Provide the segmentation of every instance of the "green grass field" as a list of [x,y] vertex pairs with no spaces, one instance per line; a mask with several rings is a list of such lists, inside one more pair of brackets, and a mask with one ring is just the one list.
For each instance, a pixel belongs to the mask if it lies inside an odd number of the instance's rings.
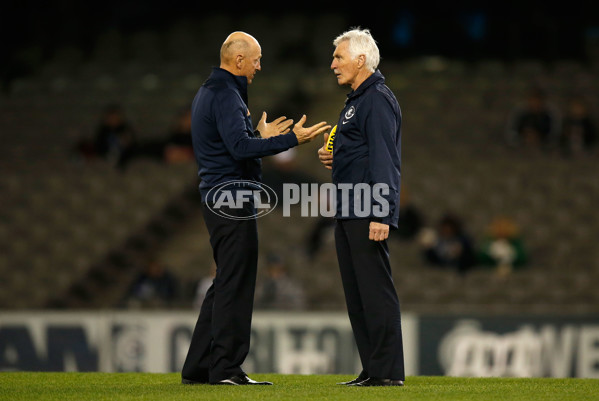
[[409,377],[404,387],[386,388],[358,388],[335,385],[339,381],[351,379],[351,376],[331,375],[308,376],[296,375],[252,375],[252,379],[273,380],[274,386],[238,386],[182,385],[178,374],[118,373],[56,373],[2,372],[0,376],[0,401],[36,400],[78,401],[123,400],[195,400],[360,400],[524,400],[528,401],[543,400],[599,400],[599,379],[528,379],[484,378]]

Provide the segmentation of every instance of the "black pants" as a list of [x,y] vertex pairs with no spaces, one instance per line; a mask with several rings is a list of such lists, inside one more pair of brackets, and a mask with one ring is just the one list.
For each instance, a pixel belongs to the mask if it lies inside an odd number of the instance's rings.
[[369,239],[369,221],[364,219],[337,220],[335,230],[336,249],[349,317],[363,368],[363,372],[366,376],[371,377],[401,380],[405,378],[400,311],[399,302],[392,278],[387,241],[376,242]]
[[[209,233],[214,258],[217,267],[216,276],[204,299],[192,337],[190,347],[182,371],[182,378],[190,380],[214,383],[243,372],[241,366],[249,351],[252,315],[257,268],[258,248],[258,237],[256,219],[232,220],[216,214],[204,205],[203,210],[204,219]],[[229,209],[225,212],[231,215],[248,215],[248,211]]]

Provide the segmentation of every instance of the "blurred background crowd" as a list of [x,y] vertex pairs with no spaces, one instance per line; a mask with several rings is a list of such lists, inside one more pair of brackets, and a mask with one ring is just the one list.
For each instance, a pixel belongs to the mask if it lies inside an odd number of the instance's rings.
[[[404,310],[420,312],[491,313],[599,313],[599,250],[594,242],[599,236],[598,121],[599,113],[599,17],[576,1],[554,7],[542,1],[506,2],[496,6],[464,1],[433,8],[426,3],[410,1],[365,9],[304,3],[301,10],[245,5],[222,11],[215,3],[106,1],[94,7],[71,1],[43,3],[27,1],[9,4],[1,16],[5,50],[0,68],[0,309],[155,308],[198,308],[215,270],[200,210],[195,162],[191,148],[189,106],[197,90],[217,63],[220,45],[229,32],[242,29],[257,37],[263,48],[262,70],[250,87],[250,109],[255,117],[265,110],[271,118],[281,115],[297,120],[304,112],[310,121],[336,122],[348,89],[338,87],[329,69],[334,37],[353,26],[370,28],[381,49],[381,70],[403,109],[402,193],[400,227],[390,238],[394,278]],[[280,208],[259,220],[260,264],[255,307],[260,309],[343,310],[344,304],[329,218],[283,216]],[[283,182],[330,182],[330,172],[322,168],[316,157],[321,140],[264,160],[264,182],[279,192]]]

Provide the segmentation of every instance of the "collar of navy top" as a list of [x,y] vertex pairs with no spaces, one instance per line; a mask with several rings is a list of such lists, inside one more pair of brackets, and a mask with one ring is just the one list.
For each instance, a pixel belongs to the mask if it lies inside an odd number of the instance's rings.
[[233,74],[226,70],[219,67],[212,67],[212,73],[209,78],[218,81],[223,81],[229,85],[234,87],[240,94],[247,107],[248,104],[248,82],[247,77],[243,76],[238,76]]
[[353,90],[347,95],[347,99],[345,101],[346,104],[352,99],[359,96],[366,91],[366,89],[376,83],[385,83],[385,78],[378,69],[372,74],[363,82],[360,85],[357,89]]

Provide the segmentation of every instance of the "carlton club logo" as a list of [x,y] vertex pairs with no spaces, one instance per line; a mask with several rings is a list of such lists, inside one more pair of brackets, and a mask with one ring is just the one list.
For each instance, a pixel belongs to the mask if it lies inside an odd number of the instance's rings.
[[355,115],[356,111],[356,110],[354,106],[351,106],[346,112],[344,115],[344,121],[342,121],[343,126],[344,125],[349,122],[350,119]]
[[345,119],[348,120],[352,118],[355,114],[356,111],[354,106],[351,106],[345,114]]

